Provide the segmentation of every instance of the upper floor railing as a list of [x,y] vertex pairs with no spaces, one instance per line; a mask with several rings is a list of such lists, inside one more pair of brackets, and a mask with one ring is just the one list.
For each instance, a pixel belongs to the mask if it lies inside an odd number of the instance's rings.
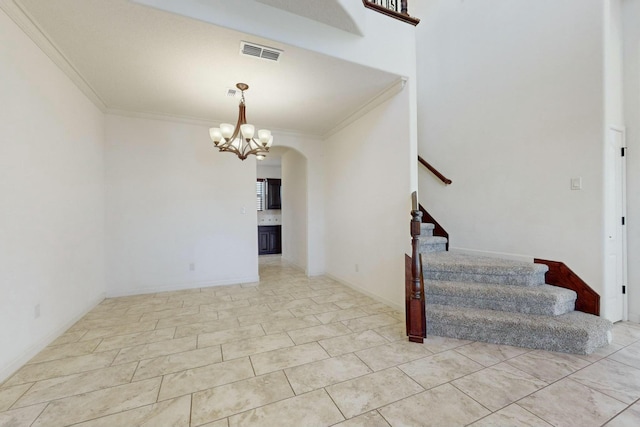
[[415,26],[421,21],[417,18],[411,17],[408,12],[408,0],[363,0],[364,6],[370,9],[375,10],[386,15],[410,24]]

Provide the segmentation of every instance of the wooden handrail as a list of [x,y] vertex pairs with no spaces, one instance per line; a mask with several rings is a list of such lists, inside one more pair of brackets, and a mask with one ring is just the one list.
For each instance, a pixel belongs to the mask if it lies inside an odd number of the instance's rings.
[[446,185],[450,185],[452,182],[451,180],[447,178],[443,175],[436,169],[420,156],[418,154],[418,161],[424,166],[438,178]]
[[408,14],[408,0],[400,0],[401,6],[400,11],[398,11],[398,0],[362,0],[365,7],[415,26],[420,22],[420,19],[413,17]]

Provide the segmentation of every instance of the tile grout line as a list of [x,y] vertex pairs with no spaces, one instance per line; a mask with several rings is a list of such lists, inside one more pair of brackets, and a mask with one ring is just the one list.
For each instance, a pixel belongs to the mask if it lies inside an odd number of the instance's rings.
[[337,408],[344,420],[340,421],[341,422],[351,419],[347,417],[346,416],[342,410],[334,399],[332,395],[326,390],[326,386],[319,389],[317,390],[323,390],[326,395],[327,395],[334,405]]
[[[389,369],[395,368],[410,378],[413,382],[417,383],[417,381],[398,367],[404,364],[413,362],[413,361],[431,357],[435,356],[434,355],[443,353],[447,351],[453,351],[457,354],[465,358],[474,362],[475,363],[479,363],[464,354],[456,351],[462,347],[470,345],[474,343],[475,341],[470,342],[459,346],[446,349],[435,352],[432,350],[427,348],[432,354],[427,355],[402,363],[398,363],[386,368],[379,371],[374,371],[355,353],[357,352],[384,346],[385,345],[391,345],[402,340],[399,339],[393,340],[385,336],[380,335],[375,329],[377,329],[393,325],[383,325],[372,328],[370,327],[362,331],[358,332],[351,332],[352,334],[356,334],[363,333],[368,331],[372,331],[378,335],[383,337],[386,342],[385,344],[378,344],[374,346],[370,347],[366,347],[362,349],[358,349],[353,351],[349,351],[338,355],[328,355],[330,359],[322,359],[324,360],[328,360],[345,355],[352,354],[356,357],[356,359],[369,369],[373,371],[369,373],[358,376],[351,379],[339,382],[331,385],[335,385],[339,384],[359,378],[367,375],[371,375],[384,370]],[[547,384],[543,387],[529,394],[510,404],[515,404],[525,398],[541,390],[543,390],[551,385],[564,379],[568,378],[572,375],[586,368],[602,361],[605,359],[615,362],[626,367],[629,366],[622,362],[618,362],[613,359],[610,359],[609,357],[626,348],[632,345],[638,341],[637,340],[625,346],[621,346],[617,351],[612,353],[607,356],[594,361],[589,360],[585,359],[580,359],[588,363],[584,367],[570,373],[566,374],[552,382],[547,383],[546,381],[542,381]],[[280,296],[285,295],[292,296],[294,301],[303,298],[295,297],[285,292],[281,294],[280,293],[276,293],[273,291],[279,288],[285,290],[288,286],[292,286],[296,287],[299,286],[295,281],[299,279],[286,279],[288,280],[279,279],[275,280],[271,278],[271,279],[266,275],[262,275],[265,280],[271,280],[275,284],[278,283],[277,280],[282,280],[282,284],[277,284],[278,288],[274,287],[270,287],[268,282],[263,288],[266,291],[270,292],[274,295],[271,296]],[[528,354],[535,350],[528,350],[518,355],[510,357],[487,366],[480,364],[478,364],[482,366],[479,371],[476,371],[473,373],[485,370],[490,369],[503,362],[512,368],[522,372],[528,375],[537,376],[535,375],[529,374],[516,366],[511,365],[511,364],[515,358]],[[247,300],[254,298],[255,300],[250,303],[250,305],[246,306],[249,309],[256,306],[259,302],[259,296],[246,298],[241,298],[249,295],[245,295],[241,294],[238,291],[237,295],[233,292],[225,295],[223,294],[219,297],[229,296],[232,302],[237,302]],[[345,319],[344,321],[340,321],[330,322],[325,324],[318,318],[318,314],[322,313],[313,313],[308,315],[311,316],[321,323],[321,325],[308,326],[311,327],[341,323],[344,326],[346,326],[344,322],[351,319]],[[136,361],[136,365],[132,375],[130,379],[129,378],[129,383],[132,383],[136,373],[138,370],[142,361],[145,360],[150,360],[154,358],[141,358]],[[112,361],[111,362],[110,366],[118,366],[113,364],[117,359],[117,358],[125,348],[130,348],[138,346],[133,344],[133,346],[117,348]],[[358,317],[352,319],[356,319],[362,317],[373,316],[381,314],[385,314],[390,316],[397,320],[396,317],[398,316],[393,316],[393,311],[389,310],[391,311],[378,313],[374,311],[374,314],[366,313],[365,315]],[[195,350],[199,350],[200,335],[205,332],[200,333],[190,334],[182,338],[192,337],[191,336],[195,337],[195,342],[196,346]],[[160,384],[158,388],[158,393],[156,397],[156,402],[158,402],[159,397],[161,389],[164,384],[165,375],[169,375],[166,373],[159,376],[161,377]],[[228,329],[223,329],[220,331],[232,330],[238,327],[244,327],[238,323],[237,320],[241,315],[239,314],[230,316],[229,319],[236,319],[237,325]],[[293,390],[290,380],[285,371],[288,368],[284,368],[273,372],[283,372],[290,388]],[[366,307],[372,304],[364,304],[366,305],[344,308],[340,307],[334,311],[340,311],[349,310],[360,307]],[[252,368],[253,374],[253,378],[257,377],[253,364],[253,360],[251,357],[255,354],[244,356],[248,358]],[[313,342],[318,343],[320,348],[321,348],[327,353],[327,349],[318,342],[322,340],[317,340],[302,344],[294,344],[294,348],[296,346],[308,344],[313,343]],[[174,331],[173,338],[166,340],[158,341],[155,342],[167,342],[177,339],[176,335],[178,327],[173,325]],[[450,384],[457,390],[461,392],[466,395],[467,394],[460,390],[451,383],[456,380],[472,374],[471,373],[452,380],[448,382],[442,384]],[[202,368],[206,366],[213,365],[221,362],[214,362],[214,363],[197,367],[191,367],[177,372],[189,371],[187,370],[193,369]],[[95,352],[95,351],[107,337],[102,337],[95,348],[88,354],[99,354]],[[189,418],[189,422],[191,422],[191,419],[193,407],[193,397],[194,393],[191,393],[191,401]],[[284,331],[291,340],[291,334],[288,332],[296,331],[301,329],[305,329],[308,327],[304,327],[300,328],[297,328]],[[409,396],[404,397],[406,398],[410,397],[431,389],[426,389],[418,383],[422,391],[414,393]],[[219,349],[221,361],[224,361],[222,349],[222,344],[217,345]],[[263,336],[266,336],[266,331],[264,324],[264,322],[258,324],[264,334]],[[157,356],[162,357],[169,356],[175,354],[185,353],[194,350],[187,350],[176,353],[171,353],[168,355]],[[294,315],[291,309],[287,309],[288,313],[293,316],[291,319],[299,319],[300,317]],[[629,408],[635,404],[633,403],[627,406],[623,411],[621,411],[613,417],[613,419]],[[81,374],[86,372],[90,372],[96,370],[103,369],[105,368],[97,368],[97,369],[75,373],[76,372],[68,375]],[[326,394],[330,397],[335,406],[337,407],[336,403],[326,390],[326,386],[322,388]],[[292,366],[295,367],[299,367],[308,365],[317,361],[312,361],[300,365]],[[338,338],[350,335],[351,334],[345,334],[327,338],[328,339],[334,338]],[[220,385],[213,388],[220,387],[229,384],[231,384],[245,380],[239,380],[237,381],[233,381],[230,383]],[[163,318],[158,318],[160,319],[156,319],[155,328],[157,331],[157,327],[162,319]],[[186,299],[182,298],[180,305],[185,309],[185,303]],[[156,298],[161,299],[165,299],[165,297],[161,297],[162,293],[153,296]],[[59,359],[55,359],[51,360],[52,361],[61,360],[70,357],[76,357],[74,356],[66,356]],[[296,395],[294,390],[294,395],[290,398],[295,398],[298,396],[302,396],[307,393],[301,393],[300,395]],[[202,305],[198,305],[198,313],[202,314]],[[35,381],[23,394],[27,393],[36,383]],[[492,414],[499,411],[503,409],[504,407],[494,411],[488,410]],[[149,345],[155,343],[154,341],[149,343],[139,344],[143,346]],[[51,401],[49,401],[42,410],[44,411],[48,407]],[[307,280],[303,286],[309,286],[311,282]],[[90,330],[85,330],[81,336],[85,336]],[[216,310],[217,321],[220,321],[219,314]],[[378,409],[375,409],[379,415],[384,419],[384,418]],[[171,297],[167,297],[165,303],[171,301]],[[273,308],[270,306],[268,306],[271,313],[274,312]],[[229,424],[229,417],[225,418],[227,425]],[[266,298],[270,298],[266,292],[263,296]],[[535,414],[531,414],[539,419],[543,419]],[[279,402],[286,399],[280,399],[272,403]],[[141,314],[139,321],[142,321],[142,317],[145,314]],[[340,409],[338,408],[343,417],[346,418]],[[202,289],[199,289],[200,294],[202,295],[203,291]],[[182,395],[171,399],[175,399],[186,395]],[[131,310],[133,308],[128,306],[127,310]],[[157,313],[160,311],[153,311],[150,313]],[[132,304],[131,306],[135,307],[138,304]],[[268,405],[263,405],[256,408],[264,407]],[[258,352],[257,354],[262,354],[266,352]],[[43,412],[35,418],[38,419]],[[353,331],[352,329],[347,326],[347,329]],[[40,363],[45,363],[50,361],[45,361],[43,362],[37,362]],[[585,386],[590,388],[592,388],[581,383],[579,383]],[[219,332],[217,331],[213,331],[210,333]],[[253,289],[248,287],[244,289]],[[393,402],[386,405],[389,405],[396,402]],[[342,289],[337,287],[334,289]],[[233,299],[234,295],[237,299]],[[81,342],[80,339],[79,337],[78,342]],[[476,400],[468,396],[474,401]],[[518,407],[523,408],[519,404]],[[319,287],[319,284],[314,285]],[[166,321],[167,324],[171,321]],[[479,405],[484,406],[478,402]],[[315,300],[314,303],[318,304]],[[336,302],[344,301],[340,300]],[[327,304],[333,304],[332,302]],[[59,378],[58,376],[53,378]],[[271,351],[276,351],[274,350],[268,350]],[[573,381],[577,381],[572,379],[571,379]],[[21,398],[19,396],[18,400]],[[431,388],[438,387],[436,386]],[[185,293],[185,297],[187,296]],[[150,379],[154,377],[148,378]],[[312,392],[316,390],[312,390]],[[366,413],[370,411],[366,411]],[[208,390],[212,388],[207,389]]]
[[40,418],[48,407],[49,407],[50,403],[51,402],[47,402],[47,403],[40,412],[34,419],[30,425],[31,426]]
[[616,414],[612,417],[610,418],[604,423],[600,426],[604,426],[613,420],[618,417],[625,412],[630,409],[634,406],[640,402],[640,397],[630,404],[623,410]]

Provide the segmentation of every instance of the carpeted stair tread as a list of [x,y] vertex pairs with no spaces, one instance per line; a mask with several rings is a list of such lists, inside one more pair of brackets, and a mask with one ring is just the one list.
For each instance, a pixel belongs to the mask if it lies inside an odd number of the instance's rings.
[[422,235],[418,238],[420,242],[431,243],[440,243],[445,244],[449,241],[446,237],[436,236],[422,236]]
[[599,347],[606,345],[610,340],[611,322],[596,316],[574,311],[558,316],[548,316],[479,309],[449,305],[427,304],[427,334],[516,346],[577,354],[589,354]]
[[453,252],[435,252],[422,254],[424,279],[488,283],[510,285],[533,286],[545,284],[544,274],[549,270],[546,265],[513,260],[493,258]]
[[421,227],[420,244],[426,299],[427,334],[568,353],[589,354],[599,347],[607,345],[610,340],[612,324],[608,320],[585,313],[574,311],[576,295],[574,291],[544,284],[547,265],[446,251],[447,239],[433,237],[434,224],[423,223]]
[[488,284],[481,284],[469,282],[460,282],[429,280],[425,281],[427,301],[434,304],[455,305],[467,307],[533,314],[557,316],[575,310],[576,293],[571,290],[549,285],[542,285],[529,287]]

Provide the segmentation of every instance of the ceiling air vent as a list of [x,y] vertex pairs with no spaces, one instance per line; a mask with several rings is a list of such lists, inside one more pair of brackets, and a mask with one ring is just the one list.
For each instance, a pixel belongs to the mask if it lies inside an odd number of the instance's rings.
[[267,60],[278,62],[283,51],[275,48],[263,46],[243,41],[242,40],[241,45],[240,54],[250,56]]

